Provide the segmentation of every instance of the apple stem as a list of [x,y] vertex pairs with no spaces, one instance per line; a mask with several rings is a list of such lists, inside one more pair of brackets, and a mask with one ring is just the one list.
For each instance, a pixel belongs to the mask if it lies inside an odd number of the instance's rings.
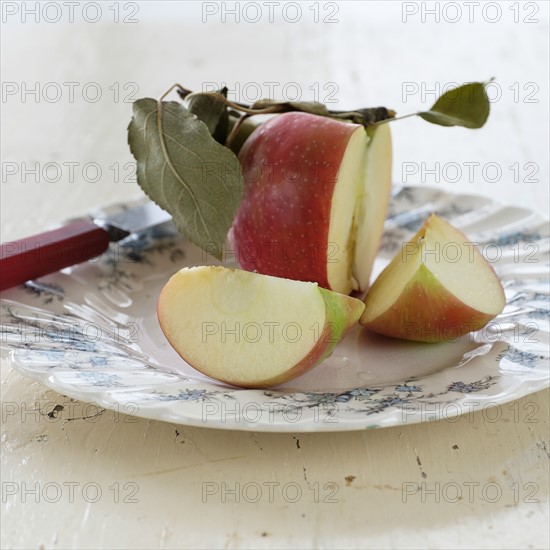
[[395,121],[397,121],[416,116],[420,113],[416,112],[418,113],[413,113],[405,115],[399,117],[395,117],[389,118],[375,122],[372,123],[372,126],[376,126],[390,122]]
[[230,132],[226,140],[225,145],[226,147],[231,148],[232,143],[243,124],[245,120],[253,116],[249,114],[244,114],[239,117]]
[[162,95],[158,101],[159,103],[163,101],[165,97],[171,93],[174,89],[178,88],[178,93],[183,100],[194,94],[208,95],[216,98],[223,102],[228,106],[236,110],[250,115],[259,114],[268,114],[280,112],[280,106],[275,105],[260,109],[252,109],[243,105],[243,104],[233,102],[218,92],[193,92],[187,89],[178,83],[175,83]]

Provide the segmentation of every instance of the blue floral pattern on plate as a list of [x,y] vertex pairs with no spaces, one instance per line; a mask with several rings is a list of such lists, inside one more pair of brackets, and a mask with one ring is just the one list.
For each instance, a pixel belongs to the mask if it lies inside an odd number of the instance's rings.
[[[115,243],[102,257],[2,293],[1,345],[9,351],[11,362],[17,370],[68,396],[145,417],[183,424],[257,431],[333,431],[384,427],[426,421],[440,421],[509,401],[549,386],[549,248],[548,223],[533,212],[507,207],[489,199],[470,195],[455,195],[427,187],[405,187],[394,191],[375,273],[379,272],[431,212],[437,212],[465,231],[471,240],[479,243],[504,283],[508,303],[502,315],[482,330],[450,343],[424,345],[381,338],[356,328],[321,366],[291,383],[268,390],[246,390],[223,385],[198,373],[175,354],[164,338],[156,320],[155,301],[167,278],[183,266],[212,263],[212,259],[178,235],[170,223]],[[132,205],[127,204],[103,209],[106,214]],[[502,253],[494,259],[496,246]]]

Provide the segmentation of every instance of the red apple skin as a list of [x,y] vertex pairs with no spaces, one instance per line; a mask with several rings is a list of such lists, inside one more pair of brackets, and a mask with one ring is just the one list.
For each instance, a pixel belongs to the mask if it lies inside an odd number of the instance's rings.
[[[397,338],[423,342],[431,342],[450,341],[470,332],[479,330],[489,322],[496,315],[486,314],[467,306],[441,285],[437,279],[425,266],[421,265],[417,272],[391,307],[378,317],[367,323],[360,323],[377,333]],[[365,303],[368,310],[368,294]]]
[[239,154],[245,183],[245,193],[229,235],[229,241],[242,269],[297,280],[316,282],[322,287],[330,289],[326,264],[333,252],[328,242],[328,238],[332,197],[338,173],[349,139],[359,126],[301,112],[282,114],[266,122],[249,137]]

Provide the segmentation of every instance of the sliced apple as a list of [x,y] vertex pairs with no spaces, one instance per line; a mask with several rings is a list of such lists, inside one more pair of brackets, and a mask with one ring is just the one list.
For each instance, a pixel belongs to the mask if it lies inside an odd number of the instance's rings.
[[296,281],[215,266],[184,268],[171,277],[161,293],[158,303],[158,318],[164,334],[177,353],[189,364],[206,375],[229,384],[245,387],[264,387],[279,384],[301,375],[328,357],[349,328],[356,323],[364,309],[364,304],[359,300],[323,289],[316,284]]
[[245,181],[244,196],[229,235],[229,240],[243,269],[296,280],[317,282],[322,287],[346,294],[354,290],[366,290],[381,236],[389,200],[391,184],[391,138],[388,124],[367,130],[362,126],[304,113],[284,113],[266,122],[250,135],[239,154]]
[[360,320],[361,324],[378,333],[404,339],[428,342],[451,340],[469,332],[479,330],[504,309],[505,297],[501,283],[491,266],[463,233],[433,213],[412,239],[406,243],[376,280],[365,298],[365,310]]
[[362,292],[368,288],[371,272],[379,246],[385,222],[390,198],[392,157],[392,144],[389,124],[384,124],[377,127],[371,127],[366,130],[370,140],[366,152],[364,168],[362,192],[357,203],[355,218],[356,223],[354,259],[352,272],[357,283],[353,288]]

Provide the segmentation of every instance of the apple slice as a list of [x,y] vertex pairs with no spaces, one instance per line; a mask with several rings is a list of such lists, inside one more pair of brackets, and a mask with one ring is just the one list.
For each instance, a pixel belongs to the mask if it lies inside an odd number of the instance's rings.
[[391,182],[391,138],[389,126],[385,124],[365,130],[363,126],[300,112],[280,114],[263,124],[246,140],[239,154],[245,182],[244,195],[229,235],[229,241],[241,266],[247,270],[296,280],[317,282],[322,287],[346,294],[354,290],[366,290],[375,256],[378,248],[389,201]]
[[158,317],[162,330],[175,351],[192,366],[208,376],[233,385],[245,387],[264,387],[279,384],[301,375],[328,357],[349,328],[356,323],[364,309],[364,304],[359,300],[323,289],[315,283],[301,282],[216,266],[203,266],[182,269],[171,278],[161,292],[158,303]]
[[501,283],[491,266],[463,233],[433,213],[412,239],[403,245],[402,249],[374,282],[365,299],[366,308],[360,320],[361,324],[378,333],[404,339],[428,342],[451,340],[469,332],[479,330],[504,309],[505,297]]
[[382,236],[390,198],[391,184],[392,144],[389,124],[384,124],[378,127],[371,127],[366,130],[370,140],[366,152],[363,181],[363,189],[358,201],[355,216],[357,226],[355,239],[354,260],[352,272],[357,282],[354,286],[355,290],[364,291],[368,288],[372,269]]

